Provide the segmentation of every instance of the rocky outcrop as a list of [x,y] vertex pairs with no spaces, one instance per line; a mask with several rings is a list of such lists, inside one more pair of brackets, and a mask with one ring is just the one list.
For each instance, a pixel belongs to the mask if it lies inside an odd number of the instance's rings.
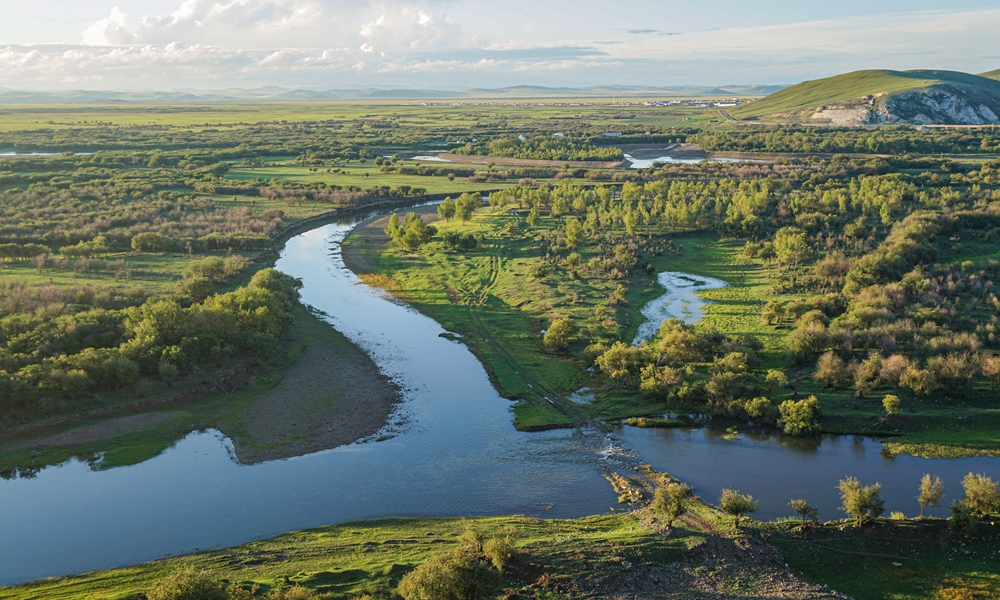
[[868,123],[936,124],[983,125],[1000,124],[997,114],[1000,110],[1000,97],[977,90],[955,86],[946,85],[908,91],[890,96],[882,103],[878,103],[868,119]]

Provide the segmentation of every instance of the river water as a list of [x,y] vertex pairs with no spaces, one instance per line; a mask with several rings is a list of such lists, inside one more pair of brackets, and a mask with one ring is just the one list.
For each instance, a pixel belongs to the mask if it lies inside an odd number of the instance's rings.
[[668,271],[659,273],[657,277],[659,284],[666,290],[663,294],[646,304],[640,312],[647,319],[639,327],[633,342],[635,344],[650,340],[658,333],[661,323],[666,320],[675,318],[690,324],[698,322],[704,315],[705,308],[709,303],[698,296],[699,292],[726,287],[727,283],[718,279],[688,273]]
[[735,487],[761,498],[761,517],[785,515],[787,499],[800,496],[820,505],[824,516],[836,516],[835,478],[849,474],[886,483],[887,509],[914,512],[917,479],[926,471],[942,475],[953,498],[959,478],[970,470],[997,475],[996,460],[938,461],[881,457],[877,441],[832,437],[805,443],[772,435],[748,436],[728,442],[711,430],[646,430],[626,427],[614,435],[566,430],[527,434],[513,430],[508,401],[496,394],[479,362],[462,344],[440,337],[444,330],[434,321],[367,288],[344,266],[339,245],[353,225],[332,223],[290,239],[276,267],[304,280],[303,301],[329,314],[330,323],[371,354],[382,369],[404,389],[405,401],[391,421],[404,423],[385,432],[391,439],[360,443],[302,457],[249,466],[235,463],[230,442],[215,431],[192,433],[159,456],[134,466],[95,471],[79,460],[44,469],[31,479],[0,480],[0,584],[136,563],[163,556],[235,544],[297,529],[378,516],[525,514],[564,518],[603,513],[617,505],[615,495],[602,476],[603,470],[630,462],[616,438],[650,464],[690,482],[705,499],[715,499],[721,486]]

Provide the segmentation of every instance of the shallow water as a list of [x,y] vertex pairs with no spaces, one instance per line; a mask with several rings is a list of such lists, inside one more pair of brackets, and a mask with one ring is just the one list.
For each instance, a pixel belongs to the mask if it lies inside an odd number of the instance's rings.
[[962,494],[961,479],[971,472],[1000,476],[1000,462],[994,458],[972,458],[948,460],[932,460],[903,455],[894,458],[883,455],[883,445],[873,438],[828,435],[812,439],[795,438],[775,432],[744,432],[735,440],[726,440],[724,428],[678,429],[644,429],[624,426],[618,433],[623,446],[632,449],[655,469],[664,471],[695,487],[695,493],[710,502],[716,502],[723,488],[736,488],[755,497],[761,503],[757,518],[770,519],[794,514],[787,506],[788,500],[802,498],[819,507],[821,519],[843,518],[836,486],[839,480],[847,476],[855,476],[865,485],[882,483],[882,495],[886,502],[886,516],[892,511],[900,511],[912,518],[920,512],[916,499],[920,477],[925,473],[941,477],[945,486],[944,508],[929,509],[927,515],[947,517],[951,501]]
[[693,324],[700,320],[704,315],[705,306],[711,303],[699,297],[698,292],[726,287],[727,283],[718,279],[681,272],[668,271],[659,273],[657,278],[659,283],[665,290],[664,294],[646,304],[640,312],[647,319],[638,329],[632,344],[637,344],[652,339],[659,330],[662,321],[676,318],[686,323]]
[[670,156],[665,156],[649,159],[637,159],[625,153],[624,158],[630,162],[629,168],[636,169],[647,169],[653,166],[654,163],[669,164],[695,164],[705,162],[743,162],[743,159],[729,158],[677,158]]

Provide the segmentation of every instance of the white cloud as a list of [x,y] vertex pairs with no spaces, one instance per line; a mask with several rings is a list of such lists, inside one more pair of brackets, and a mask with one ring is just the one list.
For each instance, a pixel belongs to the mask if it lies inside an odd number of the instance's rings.
[[[12,45],[0,49],[0,85],[10,87],[210,87],[216,85],[340,85],[499,86],[523,83],[548,85],[639,84],[653,85],[793,82],[802,78],[861,68],[950,68],[973,71],[996,68],[988,55],[995,55],[995,31],[1000,30],[1000,10],[916,12],[712,30],[691,30],[675,35],[635,35],[628,31],[679,29],[639,11],[625,16],[617,13],[595,21],[586,14],[567,15],[567,22],[532,20],[523,0],[509,0],[512,5],[484,7],[456,0],[179,0],[174,11],[128,18],[118,7],[83,31],[82,44]],[[593,11],[600,3],[582,2],[580,11]],[[625,20],[635,26],[619,27]]]
[[129,44],[137,42],[136,33],[129,29],[126,23],[126,15],[115,6],[111,11],[109,16],[96,22],[85,30],[82,35],[83,44],[97,46],[112,46]]

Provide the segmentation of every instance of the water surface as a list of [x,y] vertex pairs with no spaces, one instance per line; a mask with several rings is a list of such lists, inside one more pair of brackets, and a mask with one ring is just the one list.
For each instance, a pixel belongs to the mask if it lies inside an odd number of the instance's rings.
[[651,340],[657,334],[662,321],[675,318],[689,324],[697,323],[704,315],[705,308],[710,302],[699,297],[698,293],[702,291],[727,287],[726,282],[714,278],[682,272],[667,271],[658,273],[657,280],[665,290],[664,294],[647,303],[640,311],[646,320],[638,329],[633,344]]

